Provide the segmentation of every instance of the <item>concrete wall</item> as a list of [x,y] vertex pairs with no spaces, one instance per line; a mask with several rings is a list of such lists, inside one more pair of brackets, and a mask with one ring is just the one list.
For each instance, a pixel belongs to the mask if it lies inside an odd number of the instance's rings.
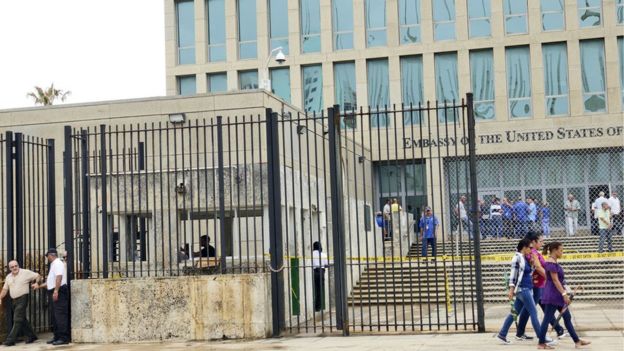
[[71,292],[72,324],[72,338],[75,343],[102,342],[107,343],[173,339],[182,340],[204,340],[228,338],[265,338],[271,333],[271,299],[269,274],[249,274],[247,275],[222,275],[163,278],[88,280],[77,280],[72,282]]

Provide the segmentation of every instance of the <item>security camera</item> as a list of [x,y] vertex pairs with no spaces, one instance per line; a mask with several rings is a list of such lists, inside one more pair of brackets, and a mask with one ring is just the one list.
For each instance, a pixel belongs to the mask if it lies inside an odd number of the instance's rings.
[[276,62],[281,65],[282,64],[286,61],[286,57],[282,51],[281,48],[277,53],[275,57]]

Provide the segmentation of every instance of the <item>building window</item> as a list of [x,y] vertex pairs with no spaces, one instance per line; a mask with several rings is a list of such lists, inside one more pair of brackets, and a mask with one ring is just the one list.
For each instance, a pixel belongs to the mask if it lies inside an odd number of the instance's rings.
[[420,0],[399,0],[399,17],[400,43],[401,45],[415,43],[419,42],[421,39],[420,24]]
[[206,7],[208,23],[208,56],[210,62],[226,61],[225,32],[225,9],[224,0],[206,0]]
[[621,98],[621,107],[623,111],[624,109],[624,37],[621,36],[617,38],[618,43],[619,63],[620,82]]
[[180,1],[182,0],[176,2],[177,32],[177,40],[178,62],[179,65],[188,64],[195,64],[195,34],[194,27],[195,23],[194,14],[194,3],[192,0],[186,1]]
[[519,46],[506,49],[506,62],[508,105],[510,118],[519,118],[532,116],[531,86],[531,79],[530,74],[531,70],[529,48],[528,46]]
[[353,0],[332,0],[332,18],[333,40],[334,50],[338,50],[353,49]]
[[432,2],[433,10],[434,40],[438,41],[447,40],[455,40],[455,0],[437,0]]
[[256,0],[237,0],[238,24],[239,57],[239,59],[255,59],[257,56],[257,40],[256,7]]
[[320,7],[319,0],[300,0],[300,21],[301,43],[302,53],[307,53],[320,52],[321,45],[320,30]]
[[552,43],[542,45],[544,72],[546,116],[569,115],[569,98],[568,75],[567,48],[565,43]]
[[322,67],[321,65],[312,65],[302,67],[302,73],[303,107],[305,112],[312,113],[319,113],[323,111],[323,90]]
[[[339,105],[342,111],[355,111],[357,108],[356,87],[355,70],[355,62],[342,62],[334,64],[334,75],[335,97],[335,103]],[[341,127],[344,129],[351,129],[356,128],[356,123],[355,118],[343,118],[341,122]]]
[[587,113],[606,112],[605,71],[604,40],[600,39],[593,39],[591,40],[582,40],[580,43],[581,65],[581,69],[583,92],[584,111]]
[[601,26],[602,8],[602,0],[577,0],[578,8],[578,13],[580,25],[581,28],[593,27],[597,27]]
[[282,68],[275,68],[270,70],[271,88],[273,93],[289,103],[291,102],[290,76],[288,67],[284,67]]
[[542,31],[557,31],[565,29],[565,19],[564,4],[564,0],[541,0],[540,5],[542,25]]
[[227,92],[227,75],[224,71],[223,73],[212,73],[207,75],[208,87],[208,91],[212,93],[223,92]]
[[370,107],[371,115],[370,119],[371,127],[386,127],[390,125],[389,117],[387,113],[372,113],[374,112],[387,110],[389,102],[389,91],[388,60],[386,59],[367,60],[367,77],[368,103]]
[[[404,109],[409,109],[413,110],[418,108],[424,101],[423,94],[423,71],[422,56],[411,56],[401,57],[400,61],[401,77],[401,88],[402,100],[404,105]],[[417,111],[409,111],[404,113],[403,118],[403,125],[421,124],[421,113]]]
[[527,8],[527,0],[503,0],[504,8],[504,14],[505,30],[507,35],[522,34],[528,33]]
[[258,73],[255,69],[250,71],[240,71],[239,74],[239,89],[241,90],[258,89]]
[[288,25],[288,4],[287,0],[269,0],[269,23],[270,49],[272,50],[276,48],[281,47],[284,54],[289,54],[289,47],[288,36],[289,32]]
[[367,47],[385,46],[387,44],[386,25],[386,0],[366,0],[366,27]]
[[474,96],[474,115],[477,120],[490,120],[495,118],[495,105],[494,101],[495,97],[494,72],[493,65],[493,53],[492,49],[486,49],[484,50],[475,50],[470,52],[470,64],[472,89]]
[[177,77],[178,89],[178,95],[182,95],[184,96],[191,95],[195,95],[196,93],[196,79],[195,75],[191,75],[187,76],[181,76]]
[[617,0],[616,6],[616,10],[617,24],[621,25],[624,24],[624,0]]
[[491,36],[491,4],[490,0],[468,0],[469,34],[470,38],[489,37]]
[[458,76],[457,71],[457,52],[451,52],[449,53],[439,53],[434,55],[436,92],[436,98],[439,104],[438,116],[438,120],[443,123],[455,121],[454,109],[451,107],[445,109],[445,105],[451,106],[452,105],[459,100]]

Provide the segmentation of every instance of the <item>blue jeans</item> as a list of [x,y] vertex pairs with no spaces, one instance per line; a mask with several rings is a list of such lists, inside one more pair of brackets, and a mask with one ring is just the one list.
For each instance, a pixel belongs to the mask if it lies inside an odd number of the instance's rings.
[[[544,344],[549,324],[555,321],[554,315],[556,310],[560,310],[561,307],[549,304],[545,306],[544,318],[538,333],[539,341],[540,344]],[[571,313],[567,309],[562,316],[565,325],[571,337],[575,343],[579,341],[579,338],[575,331],[573,324],[571,320]]]
[[473,232],[472,221],[468,218],[467,217],[461,219],[462,225],[462,229],[461,227],[462,232],[461,234],[466,233],[464,232],[468,231],[469,237],[471,239],[473,239]]
[[550,220],[548,219],[542,219],[542,227],[543,235],[546,237],[550,237]]
[[[525,334],[525,329],[528,321],[529,315],[528,310],[524,309],[521,311],[519,311],[518,318],[517,330],[516,335],[521,336]],[[537,288],[533,287],[533,296],[536,307],[539,304],[544,312],[546,307],[540,303],[543,290],[543,288]],[[563,334],[564,330],[557,322],[555,325],[555,319],[551,320],[551,324],[558,334]]]
[[495,238],[501,238],[502,236],[503,223],[502,216],[498,215],[491,216],[492,234]]
[[427,254],[428,244],[431,244],[432,250],[432,257],[436,257],[436,239],[434,238],[424,238],[423,236],[422,243],[422,257],[427,257]]
[[599,241],[599,252],[603,253],[604,244],[605,240],[607,241],[608,249],[609,253],[613,250],[612,245],[612,230],[608,229],[599,229],[600,238]]
[[[536,307],[533,299],[532,288],[519,288],[516,294],[516,299],[514,303],[514,309],[517,311],[522,311],[523,308],[526,308],[530,316],[532,325],[537,334],[540,329],[540,324],[538,318]],[[509,330],[514,320],[514,316],[510,313],[505,320],[501,329],[499,332],[499,336],[506,338]]]

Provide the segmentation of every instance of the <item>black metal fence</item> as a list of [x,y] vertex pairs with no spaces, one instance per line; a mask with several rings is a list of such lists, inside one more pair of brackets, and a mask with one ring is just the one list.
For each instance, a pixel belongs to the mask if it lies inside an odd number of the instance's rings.
[[[476,211],[455,236],[448,228],[455,209],[448,201],[453,191],[442,180],[446,164],[474,155],[474,124],[471,100],[442,105],[406,106],[344,111],[337,105],[319,114],[268,110],[248,115],[191,120],[180,123],[159,123],[65,129],[64,177],[65,181],[65,241],[68,252],[68,273],[72,279],[271,272],[274,336],[283,332],[304,333],[418,330],[484,330],[480,272],[478,227],[467,224],[476,221]],[[467,183],[469,168],[456,167],[452,176]],[[430,254],[420,250],[423,242],[436,247]],[[476,187],[464,192],[476,204]],[[434,238],[424,241],[420,238],[419,227]],[[428,222],[427,206],[439,222]],[[471,226],[476,235],[464,235]],[[387,198],[395,203],[385,206]]]
[[[0,242],[0,259],[3,263],[2,278],[9,274],[7,268],[9,260],[17,260],[20,266],[38,273],[45,277],[48,271],[48,264],[44,255],[47,248],[56,246],[56,216],[54,164],[54,140],[34,137],[8,131],[0,137],[0,162],[2,169],[0,173],[0,196],[3,200],[0,213],[0,225],[4,232]],[[46,291],[37,290],[30,293],[30,304],[27,315],[35,331],[47,331],[50,326]],[[12,325],[10,297],[3,304],[7,318],[7,326]]]

